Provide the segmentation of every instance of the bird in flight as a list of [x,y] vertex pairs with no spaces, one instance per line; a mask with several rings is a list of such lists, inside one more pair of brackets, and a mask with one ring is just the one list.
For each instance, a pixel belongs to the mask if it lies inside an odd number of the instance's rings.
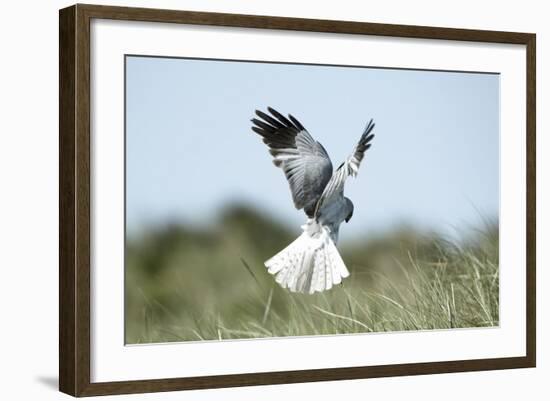
[[256,118],[252,119],[252,130],[261,136],[273,158],[274,165],[282,169],[288,181],[296,210],[304,210],[308,221],[302,226],[303,232],[294,242],[265,262],[268,271],[282,287],[294,292],[310,293],[321,292],[341,283],[343,278],[348,277],[349,273],[336,247],[340,224],[344,221],[349,222],[352,217],[354,208],[352,201],[344,195],[344,185],[348,176],[356,177],[361,162],[374,136],[371,132],[375,125],[371,118],[351,155],[334,172],[330,158],[321,143],[317,142],[297,119],[289,114],[287,118],[273,108],[267,107],[269,114],[256,110]]

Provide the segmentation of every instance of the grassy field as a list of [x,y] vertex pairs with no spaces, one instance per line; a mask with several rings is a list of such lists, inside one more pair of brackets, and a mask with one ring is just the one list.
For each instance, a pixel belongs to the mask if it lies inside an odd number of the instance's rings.
[[309,295],[293,294],[279,287],[263,266],[263,262],[290,242],[298,234],[252,210],[241,206],[227,209],[214,226],[202,229],[179,226],[162,227],[128,239],[126,253],[126,343],[141,343],[334,334],[495,326],[499,321],[498,231],[496,223],[488,223],[481,229],[464,236],[461,241],[450,242],[433,233],[420,233],[412,229],[402,228],[371,239],[341,245],[341,252],[351,274],[341,285],[321,294]]

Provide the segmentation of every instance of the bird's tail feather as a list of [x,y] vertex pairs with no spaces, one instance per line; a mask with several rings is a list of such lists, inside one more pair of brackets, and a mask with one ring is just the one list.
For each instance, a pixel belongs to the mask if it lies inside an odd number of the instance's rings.
[[303,226],[304,232],[292,243],[265,263],[269,273],[275,275],[275,279],[283,288],[287,288],[293,292],[313,293],[330,289],[334,285],[340,284],[343,278],[348,277],[349,273],[330,235],[328,227],[321,225],[310,219],[307,224]]

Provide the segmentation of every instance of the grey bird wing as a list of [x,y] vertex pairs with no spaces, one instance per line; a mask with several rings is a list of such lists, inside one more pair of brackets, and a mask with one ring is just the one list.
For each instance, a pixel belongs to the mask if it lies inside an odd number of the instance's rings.
[[294,204],[298,210],[303,209],[308,216],[312,217],[319,199],[331,177],[333,169],[331,161],[324,147],[312,137],[298,120],[289,114],[287,118],[272,108],[268,106],[269,115],[258,110],[254,111],[259,118],[252,118],[252,130],[261,136],[265,144],[269,146],[269,151],[272,156],[275,166],[282,168],[289,183]]
[[367,125],[363,133],[352,154],[336,170],[327,184],[316,206],[314,216],[318,217],[319,212],[324,205],[330,204],[338,199],[344,197],[344,188],[345,182],[348,176],[356,177],[360,165],[365,153],[371,146],[371,141],[375,135],[371,133],[375,125],[371,119]]

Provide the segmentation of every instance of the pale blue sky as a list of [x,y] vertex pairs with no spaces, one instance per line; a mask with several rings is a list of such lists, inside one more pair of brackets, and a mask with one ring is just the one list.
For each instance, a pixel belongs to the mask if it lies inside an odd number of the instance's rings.
[[356,180],[350,179],[346,185],[346,195],[356,204],[352,222],[341,229],[342,238],[371,233],[407,223],[451,233],[454,227],[460,228],[479,223],[481,216],[498,217],[499,198],[499,75],[401,70],[139,57],[127,57],[126,71],[127,163],[127,224],[130,232],[152,225],[175,221],[197,224],[212,221],[219,209],[230,202],[243,201],[264,210],[299,231],[305,219],[303,213],[294,209],[286,180],[281,170],[274,167],[265,145],[250,128],[254,110],[272,106],[284,114],[292,113],[328,151],[335,167],[350,153],[369,119],[374,118],[376,125],[372,148],[368,151]]

